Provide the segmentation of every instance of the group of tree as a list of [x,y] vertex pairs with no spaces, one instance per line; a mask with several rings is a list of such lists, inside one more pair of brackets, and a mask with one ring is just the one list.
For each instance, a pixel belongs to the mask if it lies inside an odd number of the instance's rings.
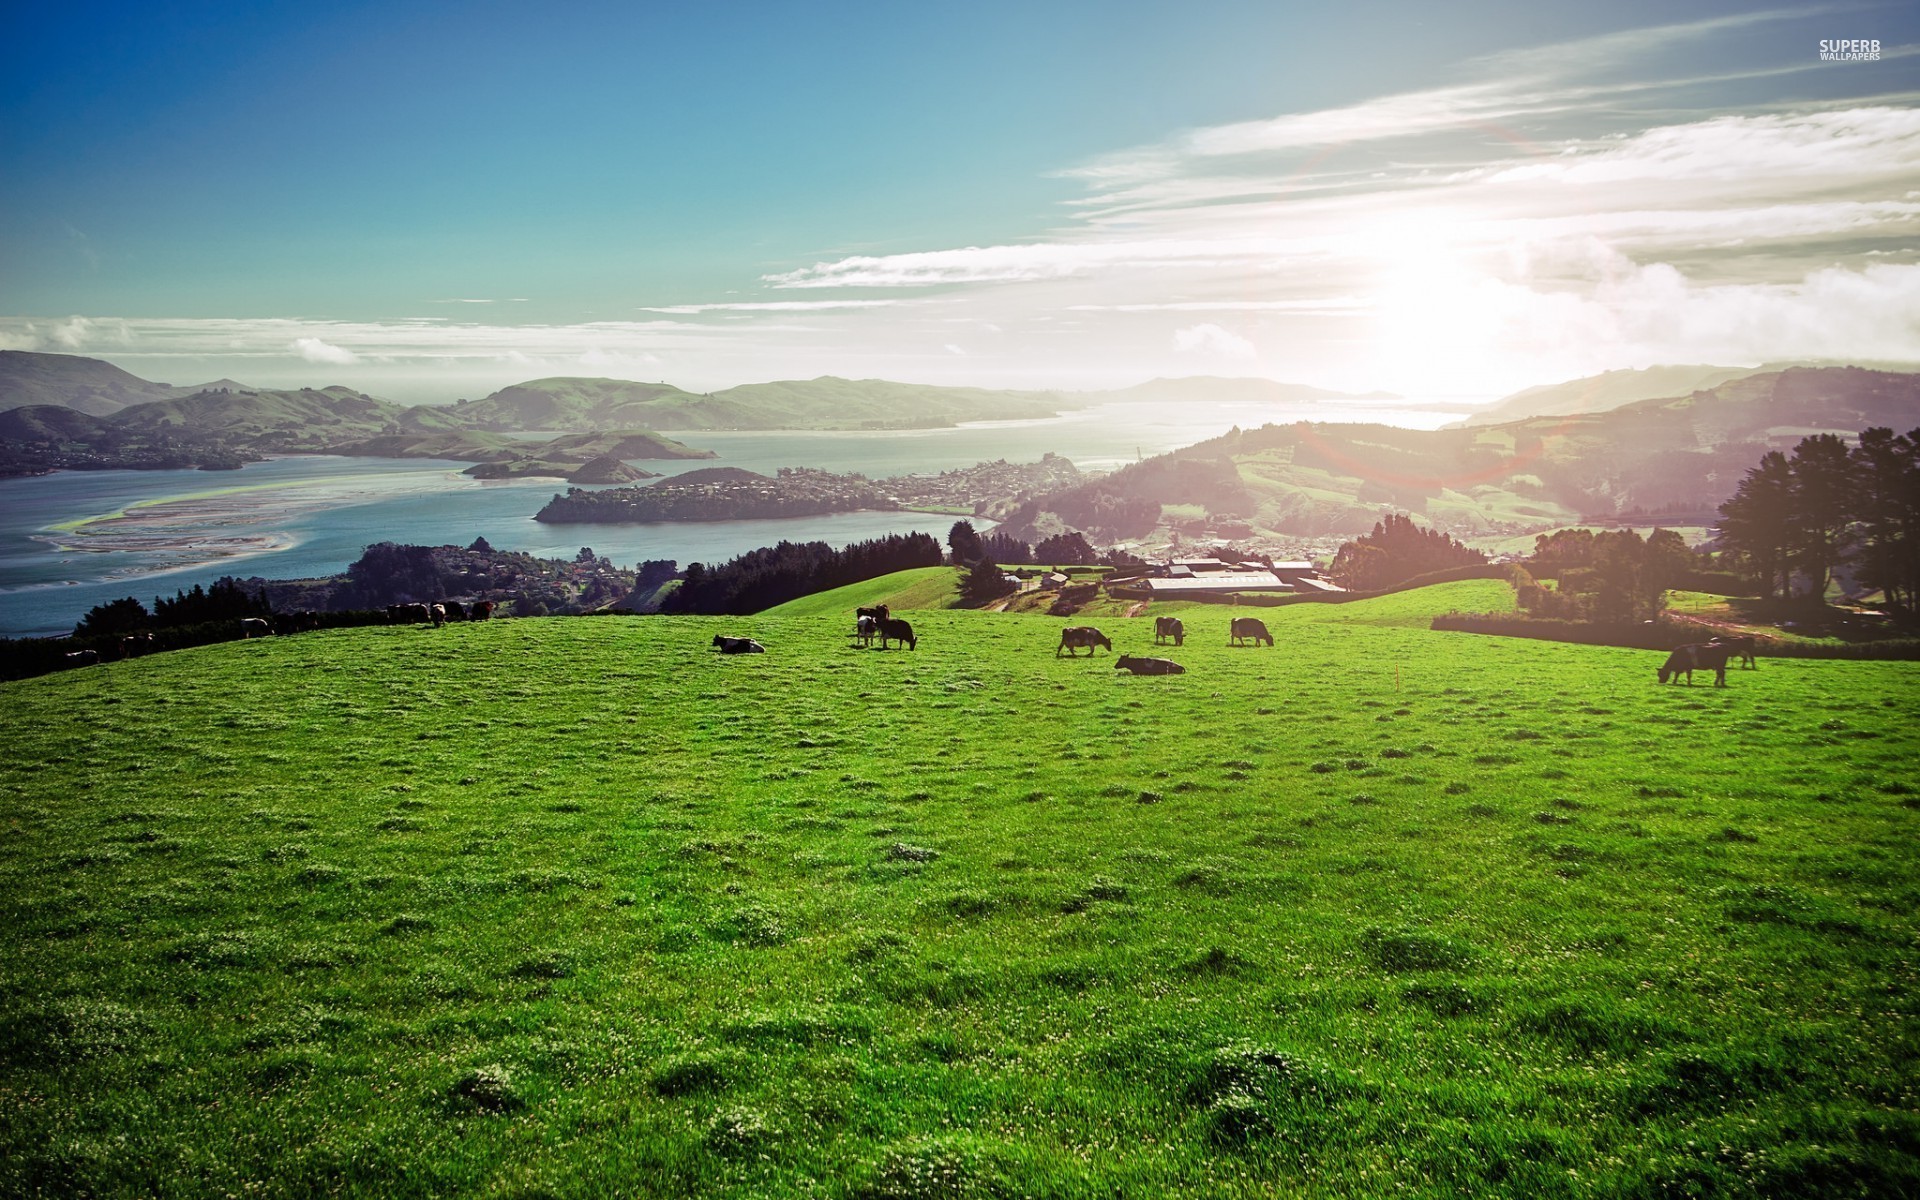
[[1374,591],[1392,587],[1414,577],[1446,569],[1485,564],[1485,554],[1465,546],[1438,529],[1422,528],[1405,515],[1391,512],[1378,521],[1370,533],[1341,545],[1328,572],[1345,589],[1356,591]]
[[1666,591],[1696,569],[1697,557],[1677,532],[1657,528],[1645,539],[1632,529],[1599,531],[1581,528],[1561,530],[1535,537],[1535,552],[1527,565],[1531,576],[1557,580],[1557,586],[1551,590],[1527,578],[1519,585],[1520,606],[1534,616],[1612,623],[1642,622],[1654,619],[1665,609]]
[[156,596],[151,610],[131,596],[92,607],[75,626],[74,637],[83,639],[127,634],[272,615],[272,607],[259,591],[249,593],[235,580],[223,577],[209,589],[197,584],[190,590],[178,590],[172,599]]
[[1912,610],[1920,599],[1920,428],[1899,436],[1890,428],[1869,428],[1852,448],[1836,434],[1818,434],[1802,440],[1790,454],[1770,451],[1746,475],[1733,496],[1719,509],[1718,541],[1768,597],[1823,599],[1837,569],[1851,564],[1860,583],[1883,591],[1890,606]]
[[662,613],[746,615],[806,595],[912,568],[941,565],[943,558],[939,543],[929,534],[915,533],[853,543],[838,551],[824,542],[782,542],[775,546],[760,548],[712,568],[696,562],[688,566],[679,587],[666,595],[661,602]]
[[1026,542],[997,530],[983,535],[976,531],[971,521],[959,520],[951,528],[948,535],[949,561],[956,566],[968,566],[985,559],[998,563],[1024,563],[1034,561],[1035,549]]

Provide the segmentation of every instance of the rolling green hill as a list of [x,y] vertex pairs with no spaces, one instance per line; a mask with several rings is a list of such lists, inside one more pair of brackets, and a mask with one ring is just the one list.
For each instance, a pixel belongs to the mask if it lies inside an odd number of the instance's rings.
[[[1655,685],[1650,653],[1429,632],[1419,618],[1482,598],[1465,583],[1363,602],[1265,611],[1277,648],[1229,649],[1225,609],[1186,612],[1185,676],[1133,679],[1098,656],[1056,659],[1057,619],[919,610],[917,651],[857,650],[828,616],[555,619],[326,632],[206,647],[0,686],[11,724],[0,789],[0,1194],[915,1196],[1831,1196],[1912,1194],[1920,1185],[1916,1076],[1920,679],[1913,664],[1764,660],[1722,688]],[[1145,619],[1101,621],[1121,651],[1149,650]],[[714,633],[756,636],[767,655],[714,655]]]
[[178,389],[144,380],[106,362],[82,356],[21,351],[0,351],[0,411],[27,406],[60,406],[93,416],[105,416],[119,411],[128,405],[170,398],[178,394]]
[[896,612],[953,608],[959,597],[959,569],[935,565],[893,573],[873,579],[813,594],[767,609],[760,615],[774,617],[820,617],[841,618],[850,625],[855,609],[884,604]]

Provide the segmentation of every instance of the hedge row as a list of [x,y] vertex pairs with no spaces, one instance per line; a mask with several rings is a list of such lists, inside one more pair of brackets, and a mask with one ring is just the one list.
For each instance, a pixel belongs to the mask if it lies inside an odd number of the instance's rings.
[[[1448,613],[1433,618],[1431,629],[1662,651],[1699,642],[1713,635],[1697,624],[1660,621],[1639,624],[1587,622],[1503,614]],[[1920,661],[1920,639],[1904,638],[1849,644],[1774,641],[1763,637],[1758,639],[1758,651],[1762,656],[1821,659]]]

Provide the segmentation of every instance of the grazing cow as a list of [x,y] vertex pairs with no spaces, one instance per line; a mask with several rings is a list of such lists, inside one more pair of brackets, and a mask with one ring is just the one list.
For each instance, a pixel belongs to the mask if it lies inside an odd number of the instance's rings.
[[1087,648],[1091,657],[1095,646],[1103,646],[1112,652],[1111,641],[1095,627],[1068,627],[1062,630],[1060,643],[1056,650],[1056,658],[1062,650],[1066,650],[1072,656],[1079,646]]
[[428,606],[429,617],[434,627],[439,628],[443,626],[447,619],[447,613],[443,604],[435,603]]
[[1185,668],[1181,665],[1165,658],[1127,656],[1123,655],[1115,660],[1115,669],[1128,671],[1135,675],[1168,675],[1185,673]]
[[144,632],[137,634],[124,636],[120,643],[121,658],[125,659],[137,657],[152,652],[155,648],[155,640],[152,632]]
[[1155,626],[1156,645],[1169,640],[1176,646],[1184,645],[1184,626],[1179,618],[1164,616],[1156,618]]
[[1256,618],[1233,618],[1230,628],[1230,645],[1238,645],[1250,640],[1257,645],[1263,642],[1270,647],[1274,644],[1273,638],[1262,621]]
[[470,605],[468,611],[468,619],[474,621],[483,621],[489,619],[494,607],[493,601],[481,600]]
[[1738,658],[1744,668],[1756,668],[1755,652],[1756,648],[1756,638],[1751,635],[1717,635],[1709,640],[1709,645],[1720,645],[1728,648],[1730,659]]
[[713,638],[712,646],[724,654],[765,653],[765,648],[755,640],[748,638],[717,635]]
[[879,623],[877,619],[869,615],[859,615],[856,622],[855,637],[862,646],[870,646],[874,639],[879,634]]
[[905,642],[910,650],[917,648],[917,640],[910,624],[906,621],[885,616],[878,621],[880,635],[881,649],[886,650],[888,639]]
[[880,605],[856,607],[856,616],[860,618],[871,618],[876,622],[884,621],[890,617],[890,609],[885,603]]
[[269,636],[272,632],[272,628],[266,620],[259,618],[242,618],[239,623],[239,628],[242,639],[248,639],[258,636]]
[[450,600],[442,602],[448,620],[467,620],[467,611],[460,602]]
[[393,623],[411,624],[431,621],[431,614],[427,606],[422,603],[390,605],[387,610],[389,620]]
[[1710,643],[1684,645],[1673,650],[1664,664],[1658,669],[1657,676],[1661,685],[1677,679],[1684,672],[1687,676],[1687,683],[1691,686],[1692,671],[1713,669],[1716,673],[1715,686],[1726,686],[1725,672],[1730,651],[1728,646]]
[[63,655],[63,660],[66,667],[78,667],[96,665],[100,662],[98,651],[89,649],[80,651],[68,652]]

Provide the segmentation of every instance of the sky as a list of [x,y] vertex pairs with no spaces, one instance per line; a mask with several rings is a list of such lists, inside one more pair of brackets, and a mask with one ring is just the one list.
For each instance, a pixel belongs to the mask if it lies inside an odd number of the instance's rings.
[[[0,17],[0,348],[95,356],[177,385],[225,377],[263,386],[345,385],[403,401],[445,401],[552,374],[659,380],[698,390],[821,374],[996,387],[1095,389],[1186,375],[1263,377],[1352,391],[1489,399],[1530,385],[1661,363],[1751,364],[1798,359],[1920,364],[1920,6],[1878,2],[1767,9],[1732,3],[1150,3],[1104,0],[945,3],[384,3],[7,5]],[[1823,62],[1821,42],[1847,42],[1854,58]]]

